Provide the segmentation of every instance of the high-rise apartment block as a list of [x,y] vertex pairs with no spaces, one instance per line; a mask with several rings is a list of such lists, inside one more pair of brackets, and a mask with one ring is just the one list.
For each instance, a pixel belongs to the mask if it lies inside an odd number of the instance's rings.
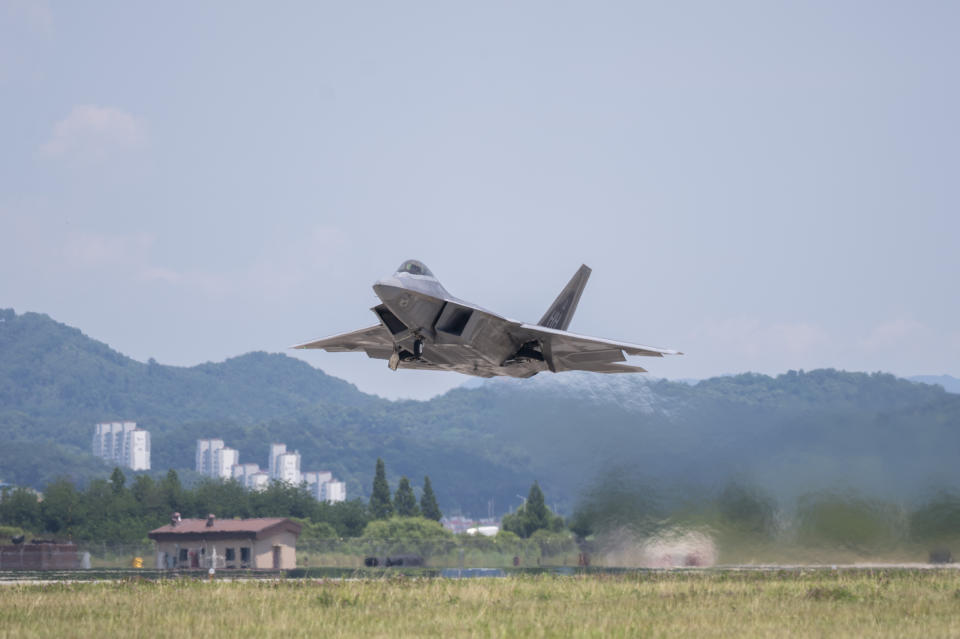
[[301,458],[299,452],[294,451],[283,453],[277,456],[275,464],[276,470],[273,478],[295,486],[300,484],[301,480],[300,464]]
[[301,472],[301,454],[297,451],[288,451],[284,443],[272,443],[269,448],[268,469],[263,471],[256,463],[240,463],[238,450],[226,446],[223,439],[213,438],[197,440],[196,459],[196,471],[204,475],[224,479],[233,479],[249,490],[265,490],[271,481],[281,481],[293,486],[300,486],[303,482],[312,496],[319,501],[336,502],[346,500],[346,490],[344,482],[335,481],[331,471],[313,471]]
[[302,474],[302,481],[306,483],[307,489],[314,498],[319,501],[323,499],[322,495],[323,485],[333,480],[332,472],[328,471],[307,471]]
[[268,472],[271,478],[277,478],[277,460],[279,456],[286,453],[286,445],[282,443],[277,443],[275,442],[270,445],[268,461]]
[[232,478],[238,480],[240,483],[245,485],[246,481],[246,477],[260,471],[259,465],[255,463],[238,463],[233,466],[232,471]]
[[270,478],[268,472],[259,471],[248,476],[248,482],[246,486],[249,490],[259,491],[266,490],[269,484]]
[[325,501],[328,503],[342,502],[346,501],[346,487],[345,482],[337,481],[328,481],[322,485],[322,492],[319,500]]
[[125,465],[132,470],[150,470],[151,466],[151,444],[149,431],[140,428],[132,430],[124,438],[124,450],[123,457]]
[[198,439],[196,450],[196,472],[206,476],[219,476],[215,474],[215,467],[216,451],[225,447],[223,439],[214,438],[212,439]]
[[233,475],[233,467],[239,464],[239,450],[228,447],[222,447],[214,451],[213,458],[213,469],[212,476],[223,479],[230,479]]
[[243,464],[235,464],[232,469],[232,475],[233,479],[239,482],[244,488],[252,490],[262,490],[266,488],[269,482],[269,477],[268,473],[262,471],[257,463],[245,463]]
[[150,432],[136,427],[136,422],[127,422],[108,422],[96,424],[92,445],[93,454],[97,456],[133,470],[150,470]]
[[340,502],[346,500],[346,489],[345,482],[335,481],[331,471],[307,471],[302,474],[303,483],[305,482],[309,493],[318,501],[325,501],[329,503]]

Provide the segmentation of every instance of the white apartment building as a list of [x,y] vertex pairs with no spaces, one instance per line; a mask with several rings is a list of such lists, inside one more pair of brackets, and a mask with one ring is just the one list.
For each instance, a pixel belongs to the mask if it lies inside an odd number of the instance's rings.
[[[263,470],[255,463],[239,463],[239,450],[225,446],[224,440],[217,438],[197,440],[196,459],[196,471],[206,476],[227,479],[236,479],[245,489],[258,491],[267,489],[271,480],[282,481],[293,486],[299,486],[304,481],[310,494],[319,501],[337,502],[346,500],[346,492],[345,483],[334,480],[332,472],[324,470],[301,472],[301,454],[297,451],[288,451],[285,444],[275,442],[269,445],[269,469]],[[94,444],[98,445],[96,438]]]
[[122,459],[124,434],[136,429],[136,422],[106,422],[96,424],[93,440],[93,454],[104,459],[118,462]]
[[300,463],[300,454],[295,451],[291,452],[286,452],[278,456],[275,463],[276,467],[274,478],[295,486],[300,484],[301,480]]
[[327,481],[322,486],[322,500],[331,503],[346,501],[346,489],[345,482],[337,481]]
[[149,431],[137,428],[128,432],[124,438],[124,452],[123,457],[124,465],[132,470],[150,470],[151,466],[151,444]]
[[270,444],[268,468],[268,472],[271,478],[278,478],[277,467],[277,460],[279,456],[286,453],[286,445],[282,443],[275,443]]
[[150,470],[150,432],[136,427],[136,422],[126,422],[106,422],[96,424],[92,444],[92,450],[93,454],[106,460],[114,462],[118,465],[136,470]]
[[328,471],[307,471],[302,473],[302,481],[307,484],[307,489],[314,498],[319,501],[322,500],[323,488],[324,484],[333,480],[332,472]]
[[211,439],[198,439],[196,451],[196,471],[202,475],[211,476],[219,476],[215,474],[215,455],[216,451],[225,447],[223,439],[213,438]]
[[260,471],[259,465],[255,463],[238,463],[233,466],[232,471],[232,478],[236,480],[245,487],[249,487],[247,485],[248,477]]
[[215,450],[213,454],[213,470],[211,476],[222,479],[228,479],[232,478],[234,466],[239,464],[239,450],[225,446]]
[[329,503],[340,502],[346,500],[346,491],[345,482],[335,481],[331,471],[307,471],[302,474],[302,479],[307,485],[307,489],[314,498],[319,501],[325,501]]
[[246,486],[249,490],[260,491],[265,490],[269,484],[270,478],[267,472],[259,471],[248,476],[248,482]]

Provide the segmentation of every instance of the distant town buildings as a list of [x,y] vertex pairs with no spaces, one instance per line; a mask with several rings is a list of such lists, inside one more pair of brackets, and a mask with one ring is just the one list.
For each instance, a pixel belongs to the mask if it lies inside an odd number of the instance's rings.
[[206,476],[215,476],[214,465],[216,451],[225,447],[225,442],[221,439],[197,439],[196,456],[196,472]]
[[271,477],[276,477],[277,469],[277,460],[279,456],[286,453],[286,445],[282,443],[271,443],[269,452],[268,471]]
[[346,501],[346,487],[345,482],[339,481],[329,481],[321,485],[321,495],[319,500],[329,503],[342,502]]
[[333,481],[333,477],[331,471],[309,471],[302,474],[303,481],[306,483],[308,489],[317,501],[325,500],[322,491],[323,485]]
[[499,529],[501,522],[493,517],[478,519],[469,518],[459,515],[443,517],[440,522],[447,530],[457,534],[465,533],[473,535],[480,534],[486,536],[494,536]]
[[239,464],[239,450],[228,447],[223,447],[216,450],[213,456],[213,469],[212,476],[223,479],[229,479],[233,477],[233,467]]
[[249,490],[265,490],[271,480],[284,482],[295,486],[305,483],[308,490],[315,499],[331,503],[346,501],[346,487],[344,482],[336,481],[330,471],[311,471],[301,472],[301,454],[297,451],[288,451],[285,443],[270,443],[268,454],[268,470],[262,470],[257,463],[240,463],[238,450],[226,446],[222,438],[197,439],[196,460],[196,472],[209,477],[235,480]]
[[259,473],[260,471],[259,465],[255,463],[237,463],[232,468],[232,478],[248,489],[251,487],[248,483],[254,474]]
[[151,466],[150,449],[150,432],[137,427],[136,422],[126,421],[124,422],[106,422],[96,424],[92,445],[92,451],[94,455],[132,470],[150,470]]
[[277,480],[293,485],[297,485],[301,482],[302,476],[300,470],[300,462],[301,460],[299,452],[294,451],[283,453],[276,458],[276,471],[273,478]]

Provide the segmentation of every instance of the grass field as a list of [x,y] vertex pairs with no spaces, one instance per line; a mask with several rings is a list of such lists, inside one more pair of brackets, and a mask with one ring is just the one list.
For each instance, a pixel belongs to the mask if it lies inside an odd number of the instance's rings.
[[107,583],[67,583],[0,586],[0,637],[181,637],[402,636],[691,636],[827,636],[960,637],[960,576],[954,571],[820,571],[810,572],[653,572],[565,577],[547,576],[465,580],[400,578],[335,581],[307,580],[208,582],[188,579]]

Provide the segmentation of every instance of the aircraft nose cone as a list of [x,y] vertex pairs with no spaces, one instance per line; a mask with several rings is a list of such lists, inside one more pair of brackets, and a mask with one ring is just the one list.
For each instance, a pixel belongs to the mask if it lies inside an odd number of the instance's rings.
[[402,293],[404,289],[400,283],[396,278],[386,278],[378,281],[373,285],[373,289],[378,298],[385,302],[396,297]]

